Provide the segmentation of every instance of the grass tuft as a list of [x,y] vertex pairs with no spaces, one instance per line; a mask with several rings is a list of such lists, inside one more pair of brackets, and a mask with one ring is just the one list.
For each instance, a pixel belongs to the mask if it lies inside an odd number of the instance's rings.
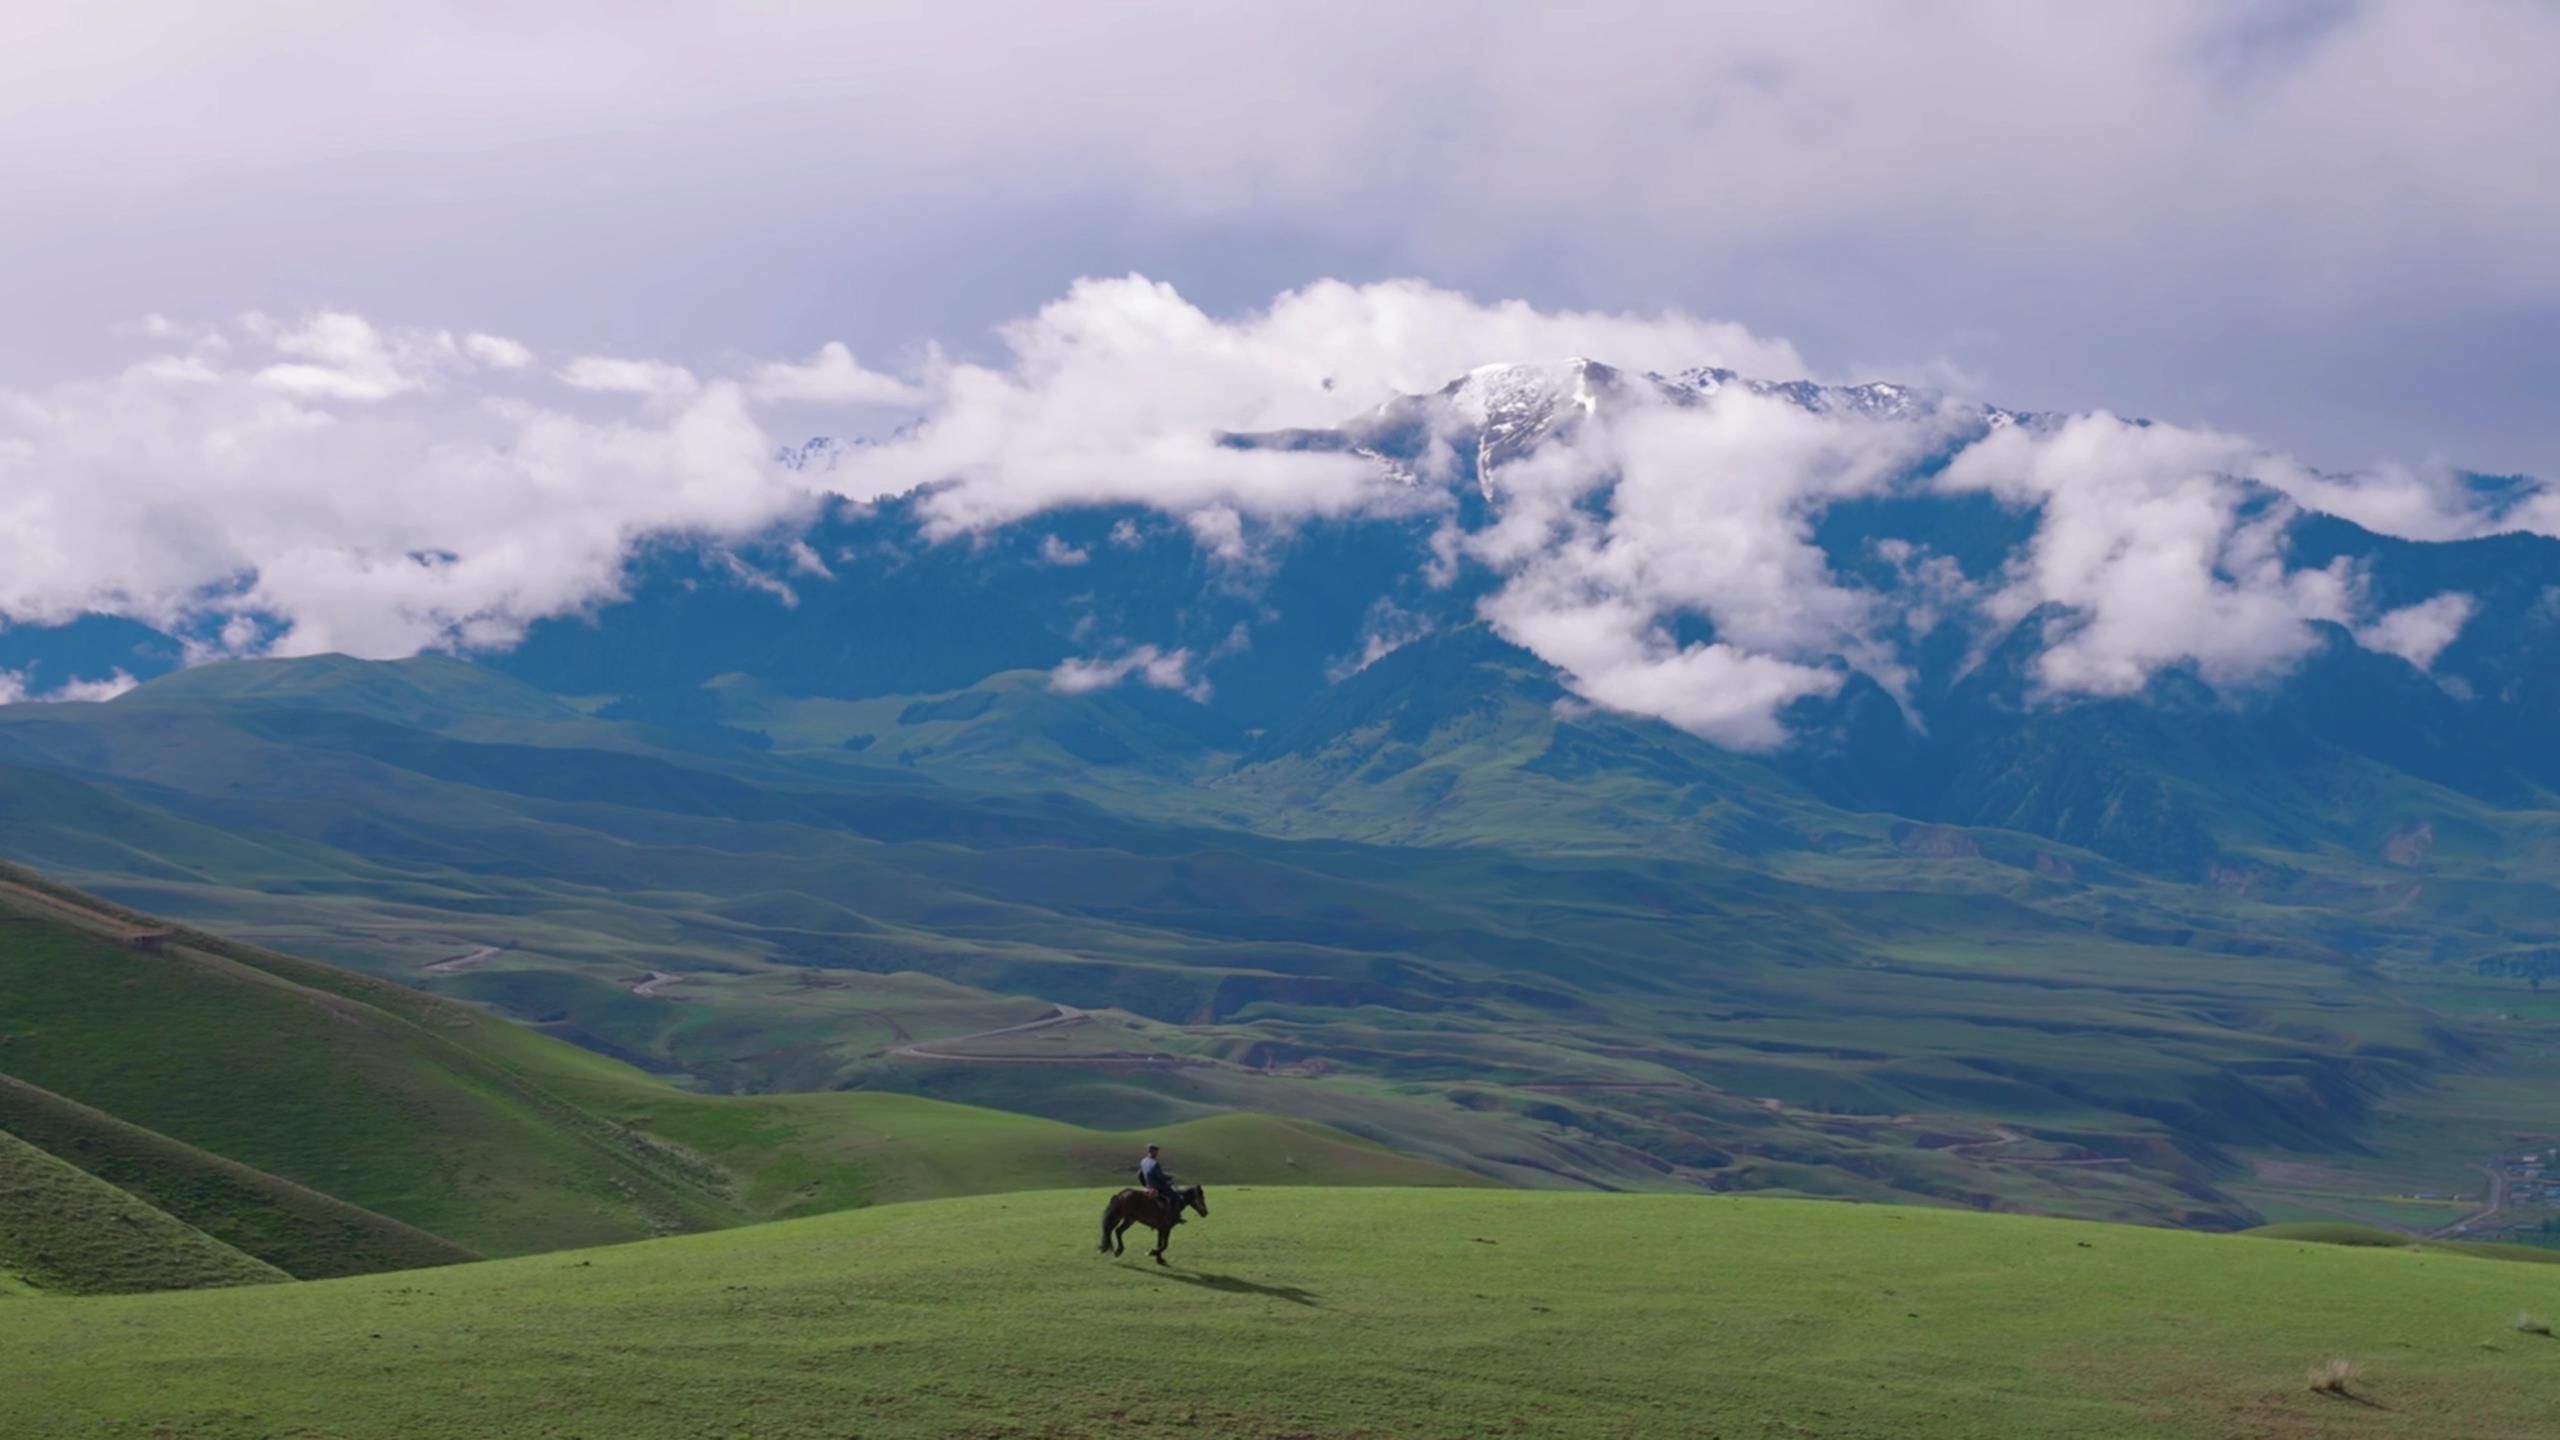
[[2530,1312],[2519,1312],[2511,1322],[2511,1329],[2522,1333],[2546,1336],[2554,1334],[2551,1321]]
[[2344,1396],[2353,1396],[2353,1384],[2362,1377],[2360,1367],[2347,1359],[2333,1358],[2311,1368],[2307,1377],[2309,1388],[2316,1393]]

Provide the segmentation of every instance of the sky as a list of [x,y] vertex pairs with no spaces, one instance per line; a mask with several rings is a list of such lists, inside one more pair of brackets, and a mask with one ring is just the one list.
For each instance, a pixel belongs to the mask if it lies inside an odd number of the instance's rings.
[[396,324],[495,330],[545,348],[709,358],[805,352],[830,339],[879,355],[933,343],[968,351],[1081,276],[1144,273],[1223,313],[1318,279],[1422,278],[1490,300],[1724,318],[1791,341],[1827,375],[1968,383],[2008,405],[2122,411],[2240,431],[2328,466],[2447,458],[2485,471],[2560,471],[2541,397],[2560,332],[2560,8],[2545,0],[2294,0],[2094,6],[1950,3],[1354,5],[944,3],[920,8],[669,3],[16,3],[0,10],[0,383],[36,384],[106,362],[119,322],[338,308]]
[[[2444,467],[2560,476],[2547,390],[2560,364],[2560,4],[2545,0],[2087,5],[1885,3],[1512,6],[946,3],[928,7],[542,3],[72,5],[19,0],[0,14],[0,617],[285,615],[293,651],[503,643],[527,621],[607,594],[633,536],[664,528],[740,532],[790,514],[808,486],[769,464],[776,442],[933,422],[836,483],[857,498],[958,476],[939,513],[952,534],[1082,498],[1138,499],[1185,515],[1210,547],[1235,516],[1334,513],[1370,503],[1358,475],[1203,455],[1212,427],[1317,423],[1487,364],[1593,356],[1634,370],[1718,363],[1768,378],[1905,381],[2016,407],[2157,417],[2178,429],[2158,447],[2095,423],[2065,452],[1987,456],[1968,483],[2093,527],[2022,594],[2102,608],[2113,578],[2072,569],[2151,524],[2226,558],[2251,543],[2195,467],[2282,475],[2288,492],[2426,539],[2473,532]],[[2207,582],[2178,635],[2094,636],[2053,663],[2101,692],[2226,634],[2334,615],[2421,652],[2453,610],[2378,618],[2279,564],[2235,611]],[[1871,447],[1754,431],[1750,436],[1614,437],[1613,460],[1776,466],[1763,563]],[[1716,575],[1640,604],[1609,645],[1641,710],[1699,663],[1647,648],[1664,607],[1741,605]],[[1511,594],[1654,563],[1558,534]],[[1799,614],[1743,659],[1789,665],[1825,631]]]

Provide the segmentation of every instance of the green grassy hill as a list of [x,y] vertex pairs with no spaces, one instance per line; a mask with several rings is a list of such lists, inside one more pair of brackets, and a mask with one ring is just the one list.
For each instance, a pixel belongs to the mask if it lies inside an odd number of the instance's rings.
[[2429,1250],[2535,1264],[2560,1264],[2560,1249],[2524,1244],[2422,1238],[2402,1232],[2349,1222],[2296,1222],[2263,1226],[2247,1232],[2251,1237],[2359,1247]]
[[1486,1182],[1318,1125],[1271,1116],[1206,1113],[1140,1137],[895,1093],[705,1096],[487,1013],[384,981],[186,930],[0,866],[0,1129],[224,1243],[302,1279],[446,1264],[486,1254],[523,1254],[905,1199],[1121,1180],[1145,1138],[1162,1140],[1186,1172],[1208,1167],[1234,1182],[1423,1185]]
[[0,1075],[0,1128],[222,1242],[300,1280],[455,1263],[479,1258],[477,1253],[416,1228],[126,1122],[5,1075]]
[[472,1042],[487,1022],[453,1005],[446,1017],[391,994],[395,987],[167,927],[18,877],[0,877],[0,953],[0,1072],[130,1124],[485,1253],[518,1253],[731,1223],[742,1217],[646,1147],[626,1147],[604,1122],[557,1101],[529,1076]]
[[[1364,1435],[1976,1437],[2405,1436],[2482,1440],[2544,1435],[2560,1398],[2560,1341],[2514,1328],[2519,1313],[2560,1309],[2560,1271],[2493,1260],[1955,1212],[1765,1199],[1502,1192],[1221,1188],[1209,1173],[1211,1213],[1178,1231],[1171,1269],[1092,1252],[1100,1192],[1035,1193],[888,1207],[708,1235],[393,1276],[214,1293],[0,1305],[0,1350],[21,1362],[0,1400],[0,1431],[32,1437],[135,1433],[365,1437],[559,1436]],[[2337,1360],[2353,1368],[2346,1395],[2315,1393],[2309,1375]]]
[[14,1293],[111,1294],[269,1283],[289,1278],[283,1272],[220,1241],[0,1129],[0,1297]]

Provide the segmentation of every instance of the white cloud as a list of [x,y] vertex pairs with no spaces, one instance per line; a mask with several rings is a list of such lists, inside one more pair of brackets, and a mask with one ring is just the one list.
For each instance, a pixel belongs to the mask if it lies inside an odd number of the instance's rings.
[[2294,510],[2244,483],[2287,465],[2235,437],[2162,425],[2138,426],[2103,413],[2071,419],[2050,432],[2005,428],[1972,445],[1949,466],[1941,482],[1947,489],[1985,489],[2009,503],[2041,508],[2035,536],[1987,607],[1995,619],[2009,624],[2046,605],[2062,606],[2071,618],[2051,632],[2037,675],[2050,692],[2122,695],[2137,692],[2162,667],[2185,662],[2216,684],[2244,684],[2279,670],[2316,645],[2312,621],[2346,622],[2355,610],[2354,580],[2342,564],[2315,570],[2288,567],[2282,537]]
[[[1643,406],[1587,424],[1570,445],[1553,445],[1499,471],[1493,485],[1499,518],[1467,543],[1471,552],[1510,578],[1482,609],[1499,632],[1561,669],[1578,692],[1599,704],[1654,715],[1736,748],[1765,748],[1785,738],[1774,712],[1796,699],[1833,692],[1842,680],[1828,658],[1845,655],[1897,690],[1904,680],[1886,648],[1872,640],[1878,596],[1840,584],[1811,536],[1814,519],[1836,501],[1880,492],[1926,453],[1951,439],[1949,420],[1885,421],[1815,413],[1783,400],[1729,388],[1699,407]],[[1680,643],[1674,637],[1682,615],[1711,623],[1714,639]]]
[[816,550],[803,540],[795,539],[788,544],[787,551],[795,573],[822,579],[834,579],[834,572]]
[[[2402,282],[2519,300],[2560,294],[2552,246],[2560,121],[2544,62],[2560,45],[2560,13],[2506,0],[2377,0],[2333,6],[2243,7],[2189,0],[2134,6],[1899,5],[1871,0],[1820,7],[1603,3],[1489,26],[1457,0],[1402,5],[1198,6],[1119,24],[1020,0],[884,13],[666,3],[645,13],[420,5],[324,24],[283,0],[205,7],[143,0],[108,21],[14,34],[0,78],[28,118],[0,140],[0,173],[39,205],[62,187],[113,175],[112,197],[316,174],[367,197],[464,154],[509,215],[550,202],[589,213],[587,235],[623,238],[704,193],[881,228],[913,211],[983,216],[993,193],[1031,208],[1075,195],[1125,206],[1149,223],[1206,218],[1320,229],[1399,248],[1392,264],[1513,246],[1582,251],[1591,263],[1705,264],[1871,233],[1898,250],[1997,258],[2077,252],[2095,274],[2136,256],[2343,296]],[[821,153],[773,139],[825,135]]]
[[37,693],[30,690],[23,672],[0,669],[0,705],[27,703],[93,703],[111,700],[134,688],[137,682],[132,676],[120,669],[101,679],[73,679],[48,692]]
[[750,392],[761,400],[841,406],[912,406],[924,402],[927,392],[916,384],[861,366],[843,343],[830,341],[808,360],[800,363],[768,363],[758,367],[749,383]]
[[695,393],[701,384],[692,371],[680,365],[654,360],[582,355],[559,370],[558,378],[570,387],[589,392],[636,395],[669,401],[681,400]]
[[1281,295],[1268,308],[1229,321],[1213,318],[1166,285],[1136,277],[1080,281],[1066,297],[1005,329],[1006,365],[950,365],[921,424],[898,441],[848,455],[832,482],[860,500],[948,480],[925,506],[939,534],[997,526],[1063,504],[1134,503],[1194,516],[1220,508],[1280,520],[1407,508],[1424,498],[1408,487],[1381,484],[1377,465],[1359,457],[1230,449],[1217,443],[1218,433],[1329,425],[1396,395],[1435,389],[1489,358],[1535,360],[1590,353],[1636,369],[1720,363],[1759,373],[1801,373],[1794,350],[1733,325],[1686,317],[1541,312],[1516,302],[1488,304],[1413,281],[1359,286],[1327,281]]
[[535,356],[528,346],[510,338],[479,332],[474,332],[463,336],[462,347],[467,355],[482,364],[502,370],[521,370],[532,364]]
[[[802,513],[819,487],[862,501],[915,489],[930,535],[951,540],[1069,506],[1136,505],[1165,518],[1114,525],[1115,547],[1182,527],[1232,586],[1249,587],[1293,527],[1323,517],[1430,521],[1415,574],[1444,586],[1464,559],[1493,572],[1482,616],[1560,671],[1577,695],[1747,749],[1780,743],[1785,705],[1836,691],[1850,668],[1906,693],[1897,638],[1958,622],[2008,627],[2043,609],[2055,617],[2036,675],[2053,695],[2135,693],[2163,667],[2190,663],[2218,684],[2245,684],[2278,672],[2315,644],[2315,621],[2351,626],[2363,644],[2429,665],[2470,613],[2452,596],[2376,617],[2349,568],[2292,565],[2282,535],[2298,504],[2429,538],[2560,517],[2546,491],[2494,515],[2449,471],[2382,469],[2367,477],[2321,476],[2234,436],[2092,415],[2045,427],[1995,427],[1930,479],[1920,461],[1966,444],[1979,413],[1948,407],[1889,422],[1726,386],[1701,404],[1648,401],[1641,381],[1565,415],[1549,443],[1481,475],[1486,505],[1461,508],[1443,467],[1319,449],[1237,448],[1221,433],[1329,426],[1497,361],[1592,355],[1634,373],[1715,363],[1786,379],[1802,367],[1786,344],[1698,317],[1541,312],[1410,283],[1311,285],[1232,318],[1210,315],[1166,286],[1136,277],[1088,282],[1003,332],[1005,357],[881,378],[835,346],[794,365],[575,357],[548,387],[488,333],[381,328],[355,315],[242,319],[213,343],[173,321],[141,337],[172,345],[101,379],[0,392],[0,617],[43,620],[97,609],[221,634],[218,648],[397,656],[428,647],[505,645],[529,623],[615,594],[631,545],[653,533],[745,538]],[[1881,553],[1901,584],[1887,595],[1833,572],[1815,528],[1834,506],[1917,488],[1984,492],[2034,515],[2033,540],[1987,585],[1912,547]],[[761,407],[888,392],[921,397],[915,425],[806,471],[782,466]],[[1062,664],[1051,683],[1070,693],[1129,681],[1200,696],[1221,654],[1143,646]],[[770,574],[740,564],[735,577],[793,604],[798,580],[836,571],[804,543]],[[1417,633],[1392,610],[1373,610],[1344,660],[1364,665]],[[1452,464],[1464,406],[1449,406],[1429,439]],[[1040,537],[1043,563],[1090,563],[1095,551]]]
[[2386,613],[2355,632],[2358,642],[2370,650],[2397,655],[2422,671],[2431,668],[2436,657],[2454,640],[2477,609],[2473,596],[2451,591]]
[[1108,688],[1133,680],[1154,688],[1176,692],[1204,704],[1213,694],[1209,682],[1192,674],[1193,656],[1188,649],[1165,650],[1150,644],[1141,644],[1112,657],[1072,658],[1055,667],[1050,676],[1051,688],[1063,694],[1080,694]]
[[385,334],[361,316],[340,312],[318,312],[291,328],[279,328],[259,316],[248,317],[249,328],[280,354],[296,358],[271,364],[257,372],[258,383],[289,394],[325,399],[370,402],[421,389],[432,382],[438,370],[451,367],[461,354],[450,333],[410,331]]
[[1356,653],[1342,658],[1328,667],[1327,679],[1337,682],[1366,669],[1388,655],[1433,633],[1435,626],[1430,617],[1408,611],[1389,598],[1382,597],[1372,604],[1363,619]]
[[[773,444],[734,383],[714,382],[677,397],[658,387],[638,413],[570,413],[485,389],[434,332],[386,332],[353,317],[323,317],[307,323],[243,322],[227,362],[195,353],[138,363],[107,379],[0,393],[0,617],[44,622],[94,610],[219,630],[228,651],[261,644],[256,614],[282,621],[275,652],[403,656],[431,646],[506,644],[531,619],[575,609],[615,590],[629,545],[653,531],[735,535],[759,531],[810,502],[804,485],[772,463]],[[351,381],[277,385],[278,365],[310,365]]]

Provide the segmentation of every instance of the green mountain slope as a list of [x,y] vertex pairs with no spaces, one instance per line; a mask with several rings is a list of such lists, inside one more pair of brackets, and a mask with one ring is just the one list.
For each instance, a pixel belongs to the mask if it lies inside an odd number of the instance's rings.
[[622,1148],[603,1124],[564,1105],[468,1044],[471,1017],[458,1014],[449,1034],[422,1008],[407,1016],[368,1002],[393,988],[177,930],[12,877],[0,878],[0,911],[18,918],[0,929],[0,1028],[12,1037],[0,1059],[8,1075],[161,1135],[316,1190],[476,1250],[513,1254],[734,1221],[735,1213],[652,1157]]
[[179,928],[0,866],[0,1124],[65,1161],[300,1278],[333,1276],[536,1251],[927,1196],[1120,1181],[1146,1138],[1164,1142],[1188,1174],[1206,1169],[1231,1182],[1429,1185],[1485,1182],[1322,1126],[1278,1117],[1205,1113],[1139,1137],[900,1094],[846,1093],[730,1097],[693,1093],[484,1012],[377,979]]
[[[1785,1191],[2236,1227],[2287,1215],[2251,1173],[2257,1155],[2355,1155],[2393,1106],[2540,1048],[2495,1018],[2551,936],[2550,819],[2359,771],[2301,848],[2261,856],[2238,831],[2212,884],[2187,884],[2047,837],[1837,809],[1772,770],[1648,724],[1558,709],[1551,683],[1456,635],[1351,676],[1292,728],[1223,754],[1165,733],[1184,701],[1131,693],[1081,707],[1027,673],[940,695],[810,700],[742,682],[705,686],[690,729],[611,722],[457,662],[259,662],[169,677],[105,706],[0,710],[0,849],[134,904],[493,1008],[609,1057],[711,1091],[904,1090],[1118,1132],[1244,1109],[1324,1124],[1508,1183]],[[2504,1136],[2469,1136],[2419,1155],[2381,1191],[2450,1195]],[[1062,1004],[1091,1018],[1039,1036],[1038,1054],[937,1056],[935,1044],[1031,1022]],[[2400,980],[2486,979],[2455,1015]],[[1080,713],[1119,745],[1060,733]]]
[[257,1284],[286,1280],[281,1271],[219,1241],[0,1128],[0,1283],[0,1296],[14,1289],[57,1294],[112,1294]]
[[6,1075],[0,1075],[0,1127],[222,1242],[301,1280],[457,1263],[479,1258],[475,1253],[427,1232],[125,1122]]
[[[0,1304],[0,1346],[26,1363],[0,1399],[0,1429],[22,1435],[325,1433],[351,1440],[552,1433],[626,1437],[1019,1434],[1819,1436],[1906,1440],[2369,1435],[2505,1440],[2544,1434],[2560,1393],[2560,1344],[2512,1327],[2519,1310],[2551,1315],[2560,1285],[2553,1269],[2425,1251],[2373,1250],[1952,1212],[1756,1199],[1465,1192],[1218,1189],[1177,1235],[1171,1269],[1093,1253],[1099,1193],[1024,1194],[894,1207],[588,1252],[310,1286],[76,1302],[86,1325]],[[2334,1360],[2354,1367],[2346,1396],[2313,1392],[2307,1379]]]

